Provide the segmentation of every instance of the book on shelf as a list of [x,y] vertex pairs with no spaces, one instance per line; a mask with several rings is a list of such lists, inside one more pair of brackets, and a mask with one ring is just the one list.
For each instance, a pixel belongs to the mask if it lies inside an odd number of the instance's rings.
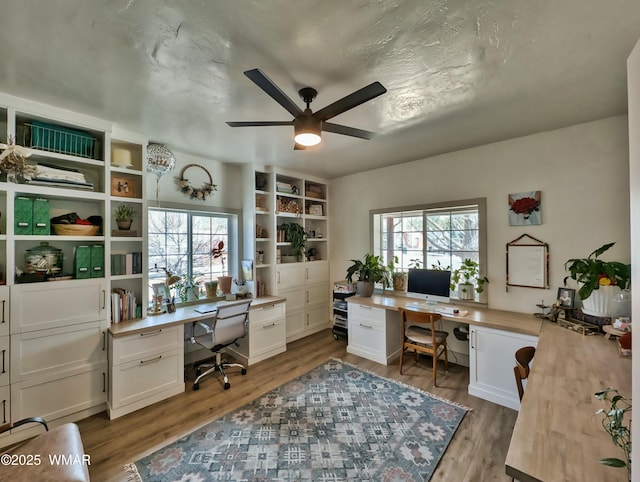
[[136,317],[137,310],[137,306],[135,293],[131,291],[116,287],[112,289],[111,300],[111,321],[114,323],[130,320]]
[[138,234],[137,230],[112,230],[112,236],[117,237],[136,237],[139,235]]

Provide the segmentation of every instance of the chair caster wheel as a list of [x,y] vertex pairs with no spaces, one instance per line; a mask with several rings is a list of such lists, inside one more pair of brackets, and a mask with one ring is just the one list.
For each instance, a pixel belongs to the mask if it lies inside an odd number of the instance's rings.
[[197,391],[199,388],[199,383],[194,383],[193,388],[194,391]]
[[224,386],[224,390],[228,390],[230,387],[230,383],[225,383]]
[[247,371],[244,367],[241,371],[241,375],[246,375]]

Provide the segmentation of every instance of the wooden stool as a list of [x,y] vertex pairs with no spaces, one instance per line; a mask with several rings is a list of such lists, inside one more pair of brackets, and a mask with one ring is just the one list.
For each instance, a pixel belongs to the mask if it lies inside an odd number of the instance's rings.
[[608,325],[604,325],[602,328],[605,333],[604,339],[610,339],[612,335],[618,337],[623,335],[627,332],[616,329],[611,325],[610,324]]

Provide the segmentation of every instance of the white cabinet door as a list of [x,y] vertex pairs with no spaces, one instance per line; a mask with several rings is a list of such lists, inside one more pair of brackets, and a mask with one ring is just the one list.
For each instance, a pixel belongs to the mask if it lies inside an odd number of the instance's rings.
[[278,264],[276,270],[276,286],[277,294],[280,294],[280,291],[284,289],[297,288],[301,288],[304,284],[304,272],[302,263],[286,263],[284,264]]
[[[10,388],[7,384],[7,386],[0,387],[0,423],[3,424],[9,423],[11,421],[10,412]],[[8,435],[8,431],[0,436]]]
[[54,329],[15,334],[11,338],[11,379],[13,383],[44,377],[51,378],[56,378],[87,370],[93,363],[106,361],[107,356],[106,345],[106,328],[98,321],[95,322],[68,326]]
[[329,304],[322,304],[306,310],[306,331],[310,334],[327,328],[330,326],[329,319]]
[[9,335],[9,324],[10,304],[9,306],[10,294],[9,287],[5,285],[6,286],[0,286],[0,336]]
[[37,414],[46,420],[51,421],[98,405],[107,401],[107,362],[105,361],[76,374],[54,379],[44,379],[40,378],[11,384],[11,415],[13,420],[17,420]]
[[306,305],[312,305],[316,304],[321,303],[327,304],[329,300],[329,287],[328,283],[323,283],[315,285],[306,286],[305,291],[305,301]]
[[106,280],[97,278],[88,280],[77,280],[15,285],[11,287],[11,333],[21,333],[107,319],[106,290]]
[[307,262],[305,266],[305,281],[308,283],[329,282],[329,266],[328,261],[322,260],[324,261],[319,261]]
[[10,370],[10,336],[0,336],[0,387],[4,386],[9,384],[10,380],[9,376]]
[[515,362],[515,351],[525,346],[537,346],[538,337],[483,327],[471,326],[470,331],[470,382],[468,390],[470,394],[512,409],[519,410],[520,404],[513,369]]

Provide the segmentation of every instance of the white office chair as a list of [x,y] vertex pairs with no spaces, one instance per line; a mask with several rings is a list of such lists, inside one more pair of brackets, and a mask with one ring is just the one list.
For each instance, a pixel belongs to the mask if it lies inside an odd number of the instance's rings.
[[[196,343],[212,351],[215,355],[215,362],[198,364],[195,369],[197,377],[193,385],[193,390],[198,390],[200,380],[217,371],[223,376],[225,391],[231,387],[224,369],[231,367],[241,368],[241,374],[245,375],[247,371],[243,365],[238,363],[229,363],[221,359],[222,352],[225,347],[235,343],[247,334],[248,328],[248,317],[251,300],[219,306],[215,315],[211,318],[198,321],[193,323],[193,335],[191,339],[192,343]],[[204,368],[208,368],[204,373],[199,372]]]

